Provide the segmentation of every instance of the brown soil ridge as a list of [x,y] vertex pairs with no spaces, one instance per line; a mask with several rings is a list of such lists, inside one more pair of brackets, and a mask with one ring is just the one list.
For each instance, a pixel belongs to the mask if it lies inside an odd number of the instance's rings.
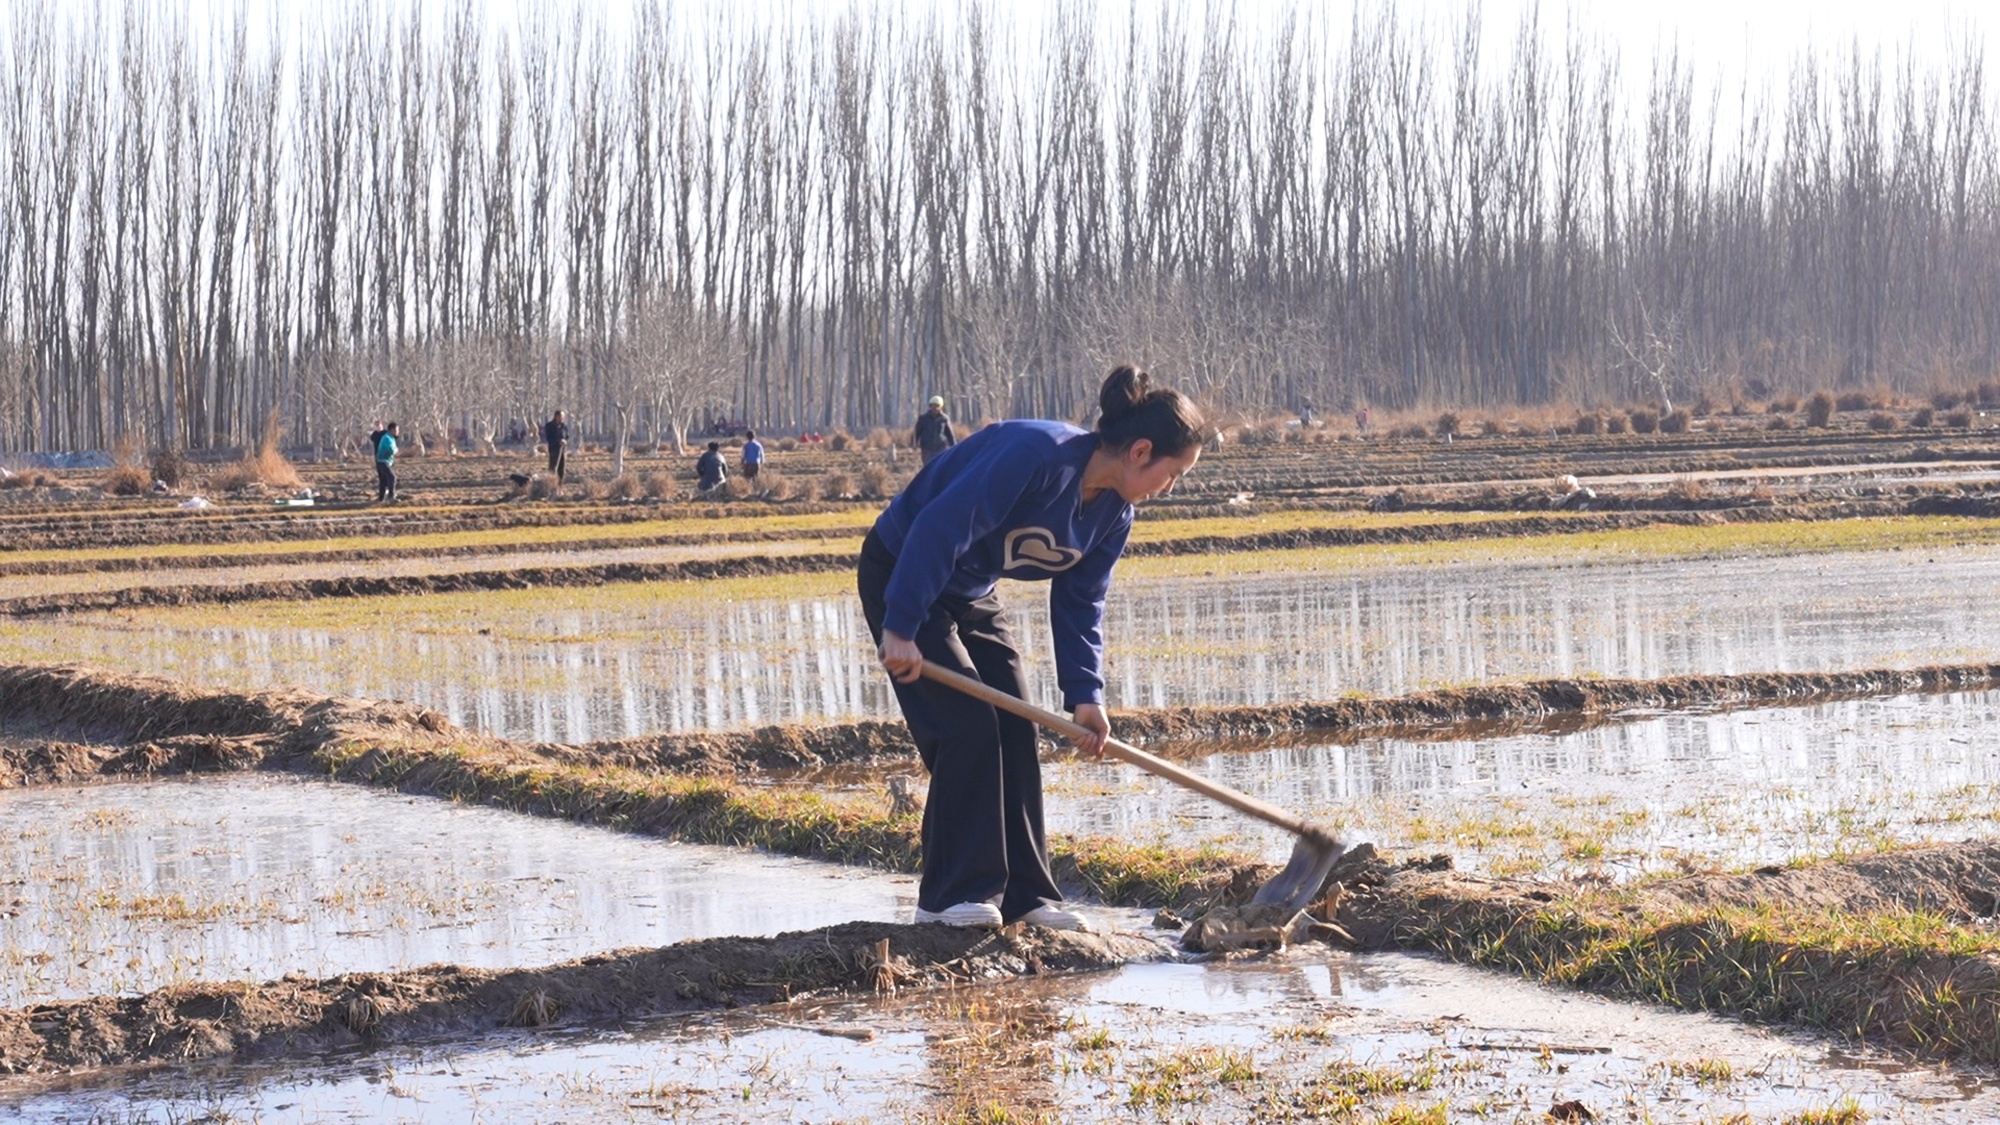
[[704,533],[676,533],[646,536],[606,536],[557,542],[462,544],[438,547],[395,546],[318,551],[300,550],[189,556],[155,555],[25,561],[0,561],[0,578],[204,569],[419,559],[471,558],[507,554],[577,552],[811,540],[856,539],[864,533],[854,528],[818,528],[796,530],[742,529]]
[[2000,843],[1978,841],[1919,847],[1741,875],[1690,876],[1610,889],[1410,870],[1358,880],[1343,890],[1336,918],[1364,948],[1418,950],[1619,998],[1643,1000],[1765,1022],[1801,1024],[1925,1057],[2000,1063],[2000,960],[1988,924],[2000,885]]
[[219,1056],[249,1059],[311,1052],[336,1047],[484,1034],[511,1027],[543,1027],[663,1016],[783,1002],[818,995],[946,986],[1028,975],[1098,970],[1170,956],[1164,945],[1133,936],[1063,933],[1020,924],[994,933],[948,927],[859,922],[765,938],[717,938],[652,949],[628,949],[535,969],[487,970],[442,965],[397,972],[350,974],[319,980],[297,976],[256,984],[198,984],[171,987],[136,997],[103,997],[0,1011],[0,1074],[50,1074],[111,1065],[180,1063]]
[[[284,753],[309,753],[351,728],[385,729],[501,745],[500,740],[475,738],[436,712],[412,704],[326,696],[297,689],[245,692],[201,689],[170,679],[112,673],[77,665],[0,665],[0,716],[14,733],[94,745],[160,744],[137,757],[74,752],[0,747],[0,778],[172,772],[245,759],[247,741],[280,739]],[[1114,713],[1117,733],[1130,741],[1171,742],[1322,732],[1332,737],[1421,733],[1431,738],[1462,726],[1637,711],[1789,705],[1840,699],[1989,689],[2000,684],[2000,663],[1968,663],[1903,669],[1691,675],[1652,679],[1556,679],[1414,693],[1398,697],[1261,705],[1128,709]],[[826,725],[774,725],[747,730],[643,736],[581,745],[542,744],[520,748],[543,760],[693,775],[806,768],[906,758],[915,751],[901,722],[864,720]],[[202,739],[233,741],[232,747],[197,753]]]
[[[1321,731],[1334,737],[1420,735],[1431,741],[1466,726],[1540,720],[1563,715],[1609,715],[1627,711],[1766,706],[1901,694],[1930,694],[2000,687],[2000,663],[1971,663],[1902,669],[1688,675],[1655,679],[1557,679],[1413,693],[1401,696],[1284,704],[1120,709],[1112,714],[1117,735],[1130,741],[1181,743],[1222,738],[1253,738]],[[537,750],[554,758],[681,773],[704,773],[821,767],[907,757],[915,752],[903,725],[895,722],[861,721],[841,724],[772,726],[745,731],[642,736],[574,746],[547,744]],[[1212,747],[1188,746],[1187,753],[1207,753]],[[1169,756],[1183,756],[1172,746],[1162,749]]]
[[614,584],[717,579],[839,571],[854,566],[853,555],[821,553],[780,556],[748,556],[655,563],[634,562],[465,571],[425,575],[343,576],[243,583],[129,587],[115,590],[36,595],[0,600],[0,616],[36,616],[74,612],[234,603],[265,600],[299,601],[326,598],[407,596],[461,592],[586,587]]
[[[676,519],[714,519],[751,518],[775,514],[769,503],[697,503],[525,507],[499,504],[451,505],[435,511],[411,511],[361,505],[344,505],[274,514],[268,507],[194,515],[171,508],[84,512],[69,510],[24,514],[0,521],[9,529],[1,555],[8,551],[215,544],[260,541],[301,541],[369,535],[389,536],[538,527],[602,526]],[[780,510],[787,515],[863,510],[873,504],[861,502],[788,503]]]
[[[853,567],[856,556],[844,553],[808,553],[773,557],[757,555],[656,563],[634,562],[461,571],[424,575],[363,575],[252,582],[129,587],[103,591],[76,591],[0,599],[0,616],[39,616],[65,613],[278,600],[296,601],[322,598],[404,596],[454,592],[587,587],[617,584],[835,572]],[[1131,543],[1126,552],[1138,557],[1513,538],[1639,528],[1649,526],[1718,526],[1731,523],[1770,523],[1904,514],[1912,510],[1909,502],[1796,507],[1745,507],[1715,511],[1583,513],[1370,528],[1322,528],[1236,535],[1195,536]]]

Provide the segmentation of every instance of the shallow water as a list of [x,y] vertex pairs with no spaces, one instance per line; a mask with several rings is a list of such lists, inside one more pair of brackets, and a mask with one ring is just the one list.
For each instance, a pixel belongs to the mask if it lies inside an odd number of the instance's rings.
[[[1343,744],[1224,752],[1186,762],[1189,768],[1401,854],[1447,852],[1463,867],[1512,873],[1588,871],[1620,878],[1689,866],[1736,868],[1914,842],[1937,842],[1991,836],[2000,824],[2000,691],[1844,701],[1813,706],[1710,713],[1673,712],[1564,733],[1526,733],[1446,743],[1374,738]],[[1066,762],[1045,767],[1050,830],[1186,843],[1217,839],[1280,860],[1291,850],[1291,837],[1128,766]]]
[[[1406,956],[1340,954],[1306,948],[1258,963],[1139,966],[1111,973],[885,1000],[771,1008],[719,1017],[491,1038],[281,1065],[213,1065],[180,1071],[94,1076],[59,1087],[0,1083],[0,1103],[24,1121],[229,1119],[314,1122],[601,1121],[765,1122],[938,1120],[954,1087],[1070,1121],[1244,1121],[1258,1104],[1282,1104],[1332,1061],[1365,1064],[1392,1074],[1430,1076],[1428,1089],[1367,1100],[1362,1121],[1396,1104],[1446,1104],[1452,1120],[1538,1121],[1555,1102],[1577,1099],[1607,1122],[1720,1120],[1740,1112],[1765,1120],[1851,1101],[1876,1122],[1977,1122],[2000,1114],[2000,1098],[1985,1076],[1934,1072],[1726,1021],[1545,989],[1514,979]],[[1228,1085],[1198,1074],[1177,1103],[1151,1103],[1163,1066],[1204,1048],[1237,1052],[1257,1077]],[[1707,1082],[1672,1070],[1705,1061]],[[1018,1041],[999,1034],[1005,1024],[1032,1029]],[[816,1033],[814,1028],[871,1036],[866,1042]]]
[[[1232,576],[1220,556],[1215,577],[1128,581],[1115,586],[1107,612],[1107,695],[1113,706],[1262,703],[1374,695],[1509,679],[1851,669],[1984,659],[2000,654],[2000,548],[1982,547],[1717,560],[1455,565],[1385,571]],[[512,737],[575,742],[633,734],[896,714],[855,600],[834,575],[834,596],[728,599],[648,598],[649,587],[536,591],[531,599],[477,595],[430,599],[362,599],[396,606],[390,620],[338,629],[289,628],[261,622],[259,606],[243,606],[241,625],[169,609],[10,624],[0,657],[75,660],[231,688],[290,683],[336,693],[419,701],[468,726]],[[1040,588],[1005,588],[1040,702],[1054,703]]]
[[267,980],[295,971],[317,976],[447,962],[476,967],[533,967],[626,946],[658,946],[702,936],[764,935],[858,919],[895,920],[914,906],[915,884],[909,877],[736,850],[677,844],[546,820],[321,782],[252,775],[0,793],[0,1008],[55,999],[143,991],[190,980]]

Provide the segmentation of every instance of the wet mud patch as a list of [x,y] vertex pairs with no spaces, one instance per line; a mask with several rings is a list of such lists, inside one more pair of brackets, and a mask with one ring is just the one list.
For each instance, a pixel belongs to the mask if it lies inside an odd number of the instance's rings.
[[938,926],[852,923],[761,939],[717,938],[650,950],[627,950],[534,970],[484,971],[444,965],[398,973],[359,973],[318,980],[291,977],[252,985],[188,985],[130,998],[97,998],[0,1012],[0,1074],[40,1074],[131,1063],[177,1063],[225,1055],[251,1059],[362,1043],[389,1044],[420,1038],[475,1035],[510,1028],[559,1026],[763,1004],[806,997],[967,984],[1023,976],[1099,969],[1171,956],[1165,945],[1134,936],[1063,933],[1019,925],[993,932]]

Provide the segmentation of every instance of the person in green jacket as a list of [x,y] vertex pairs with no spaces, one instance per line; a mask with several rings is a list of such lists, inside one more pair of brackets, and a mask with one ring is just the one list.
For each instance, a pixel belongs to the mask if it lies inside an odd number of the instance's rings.
[[392,421],[387,424],[377,439],[374,452],[378,481],[377,502],[393,502],[396,498],[396,478],[394,470],[395,457],[399,447],[398,432],[398,423]]

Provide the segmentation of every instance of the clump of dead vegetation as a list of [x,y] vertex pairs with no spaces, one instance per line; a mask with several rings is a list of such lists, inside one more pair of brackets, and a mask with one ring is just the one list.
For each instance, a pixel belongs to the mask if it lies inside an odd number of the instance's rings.
[[292,464],[283,454],[280,447],[283,431],[278,412],[274,409],[267,414],[257,448],[239,461],[226,466],[210,474],[209,485],[212,490],[225,493],[243,491],[258,487],[289,490],[303,487],[304,482]]

